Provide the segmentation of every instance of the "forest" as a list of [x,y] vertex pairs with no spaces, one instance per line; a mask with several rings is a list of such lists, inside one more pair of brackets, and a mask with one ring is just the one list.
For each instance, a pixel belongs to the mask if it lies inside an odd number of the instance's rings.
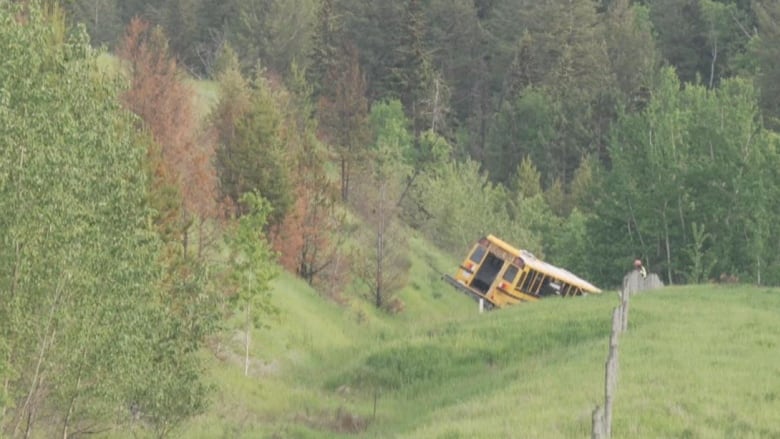
[[727,282],[780,286],[780,202],[780,2],[769,0],[402,0],[0,0],[0,297],[0,436],[26,437],[38,430],[66,437],[104,432],[120,425],[162,438],[204,407],[208,387],[201,381],[198,354],[228,315],[240,314],[247,328],[259,327],[278,307],[267,298],[268,283],[282,269],[301,277],[322,295],[341,304],[353,295],[388,313],[403,313],[404,303],[394,294],[408,281],[410,233],[416,233],[457,258],[478,238],[491,233],[607,288],[615,288],[637,257],[667,284]]

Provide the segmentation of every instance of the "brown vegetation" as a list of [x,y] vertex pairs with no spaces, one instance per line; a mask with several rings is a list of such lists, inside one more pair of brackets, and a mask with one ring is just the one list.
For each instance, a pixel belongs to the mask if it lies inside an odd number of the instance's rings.
[[192,226],[196,224],[200,232],[198,251],[199,256],[208,241],[204,224],[208,220],[217,218],[222,210],[217,202],[217,180],[213,162],[215,138],[212,134],[201,131],[193,106],[194,93],[169,52],[167,40],[161,28],[153,27],[139,18],[134,18],[128,26],[117,53],[125,61],[131,87],[123,94],[123,100],[128,108],[140,117],[144,129],[148,130],[154,142],[149,151],[150,166],[153,171],[153,198],[158,200],[159,226],[181,242],[184,254],[187,254]]

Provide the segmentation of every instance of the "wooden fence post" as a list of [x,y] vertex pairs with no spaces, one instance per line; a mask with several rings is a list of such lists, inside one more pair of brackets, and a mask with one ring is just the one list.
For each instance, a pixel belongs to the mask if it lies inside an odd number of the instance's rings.
[[613,309],[612,318],[612,324],[609,345],[609,350],[607,360],[605,366],[605,377],[604,404],[603,409],[597,406],[593,413],[592,422],[592,439],[608,439],[611,437],[612,419],[612,409],[617,385],[618,369],[618,357],[619,335],[623,332],[627,330],[628,314],[628,297],[630,293],[624,288],[621,294],[621,304]]
[[611,432],[612,410],[617,382],[618,364],[618,341],[622,326],[622,306],[618,306],[613,310],[612,327],[608,358],[605,367],[605,390],[604,413],[604,426],[605,438],[611,438]]
[[621,309],[622,307],[621,314],[622,318],[621,319],[621,333],[626,332],[628,327],[629,303],[630,295],[630,291],[624,289],[621,294]]
[[605,439],[604,424],[603,425],[604,418],[604,414],[603,410],[600,406],[596,406],[593,412],[592,417],[593,426],[591,439]]

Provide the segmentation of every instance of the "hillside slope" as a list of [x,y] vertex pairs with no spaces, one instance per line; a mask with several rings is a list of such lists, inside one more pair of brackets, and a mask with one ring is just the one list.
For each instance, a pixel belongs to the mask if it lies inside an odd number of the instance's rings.
[[[611,311],[618,301],[614,292],[576,299],[553,299],[479,315],[471,299],[447,288],[437,277],[456,262],[413,239],[414,267],[409,287],[401,293],[407,310],[399,316],[386,316],[357,299],[342,307],[318,296],[303,283],[285,274],[275,284],[275,301],[283,309],[280,318],[255,335],[255,357],[251,375],[244,378],[240,364],[240,332],[226,341],[225,351],[233,354],[209,358],[216,391],[211,410],[184,428],[185,437],[277,437],[282,438],[371,437],[428,438],[519,437],[552,438],[589,437],[591,410],[603,400],[603,378]],[[778,437],[780,433],[780,353],[777,348],[780,337],[780,291],[749,287],[708,285],[691,287],[674,287],[633,297],[629,330],[621,339],[620,374],[614,413],[614,437]]]

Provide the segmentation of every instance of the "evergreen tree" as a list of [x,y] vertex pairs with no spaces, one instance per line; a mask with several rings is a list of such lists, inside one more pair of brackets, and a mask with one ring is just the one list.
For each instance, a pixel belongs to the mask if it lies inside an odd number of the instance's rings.
[[780,3],[769,1],[767,2],[754,2],[753,8],[757,17],[759,34],[753,50],[758,64],[757,84],[760,90],[761,106],[767,126],[776,130],[780,129],[780,80],[780,43]]
[[363,155],[367,136],[367,129],[368,105],[366,95],[366,85],[365,78],[360,67],[356,46],[348,45],[340,54],[342,61],[334,65],[328,74],[331,91],[326,95],[321,96],[318,105],[318,110],[320,126],[329,144],[333,146],[337,153],[340,171],[340,177],[341,199],[346,202],[349,198],[351,177],[354,172],[353,166],[360,162]]
[[[233,201],[244,212],[247,206],[243,206],[240,201],[243,194],[256,191],[271,203],[273,211],[269,216],[269,224],[279,224],[292,203],[292,191],[289,165],[290,161],[280,136],[281,118],[268,80],[262,76],[262,72],[257,72],[246,110],[234,119],[235,126],[226,125],[223,128],[229,131],[222,135],[222,142],[217,153],[217,163],[223,194]],[[230,99],[226,94],[221,99]],[[222,115],[226,117],[230,117],[227,113]],[[240,112],[241,108],[234,108]]]
[[652,84],[654,75],[660,63],[660,56],[657,52],[652,31],[652,24],[649,20],[647,8],[638,4],[630,5],[629,0],[613,0],[608,9],[605,20],[605,32],[607,47],[607,51],[616,87],[622,95],[622,104],[631,110],[640,109],[646,104]]
[[119,4],[118,0],[75,0],[63,2],[68,13],[69,20],[74,23],[83,23],[88,31],[92,44],[98,46],[104,44],[112,47],[121,34],[123,26],[120,15]]
[[315,17],[315,0],[243,0],[235,3],[235,12],[229,17],[226,26],[226,37],[237,52],[244,68],[248,70],[261,63],[273,73],[283,75],[287,73],[294,60],[304,60],[308,54]]
[[[564,183],[569,181],[583,154],[592,152],[603,155],[608,129],[604,127],[611,119],[612,106],[602,103],[608,91],[604,79],[609,77],[602,23],[596,13],[593,1],[582,0],[573,2],[554,1],[530,4],[514,13],[525,29],[508,51],[514,60],[506,66],[506,75],[501,82],[503,93],[495,123],[491,125],[488,139],[501,139],[497,142],[486,142],[484,161],[490,173],[505,181],[523,155],[530,155],[542,173],[544,187],[559,179]],[[519,146],[512,133],[525,131],[524,122],[511,114],[525,91],[530,86],[540,90],[550,108],[554,136],[539,142]],[[531,126],[527,137],[540,137]],[[503,22],[498,20],[495,26],[500,26]]]
[[546,176],[551,170],[550,165],[554,159],[552,152],[547,147],[556,138],[554,109],[549,96],[542,90],[529,87],[516,95],[515,100],[506,100],[494,116],[491,125],[488,144],[485,152],[484,163],[494,181],[506,184],[510,182],[512,175],[525,157],[530,157],[533,163],[539,163]]
[[426,95],[432,84],[433,77],[429,58],[424,47],[425,17],[419,0],[406,0],[404,11],[404,19],[401,29],[397,30],[401,36],[399,46],[395,48],[396,54],[395,64],[391,67],[390,92],[389,96],[396,96],[400,98],[412,123],[412,131],[416,139],[429,124],[424,117],[427,113],[424,109]]
[[316,101],[321,95],[329,73],[334,69],[339,47],[343,44],[339,20],[335,15],[333,0],[321,0],[316,21],[316,27],[312,35],[313,39],[309,56],[309,66],[306,72],[309,81],[313,88],[312,98]]
[[694,83],[703,81],[709,77],[710,67],[710,50],[707,40],[707,26],[702,13],[700,0],[654,0],[650,5],[650,16],[657,34],[658,46],[666,61],[676,69],[681,81]]
[[[441,74],[441,83],[449,89],[450,103],[454,119],[464,122],[474,110],[475,100],[474,92],[482,78],[478,60],[492,48],[484,42],[484,31],[479,20],[478,6],[471,0],[431,0],[424,3],[426,16],[425,47],[428,47],[432,69]],[[481,7],[486,15],[490,6],[486,4]]]

